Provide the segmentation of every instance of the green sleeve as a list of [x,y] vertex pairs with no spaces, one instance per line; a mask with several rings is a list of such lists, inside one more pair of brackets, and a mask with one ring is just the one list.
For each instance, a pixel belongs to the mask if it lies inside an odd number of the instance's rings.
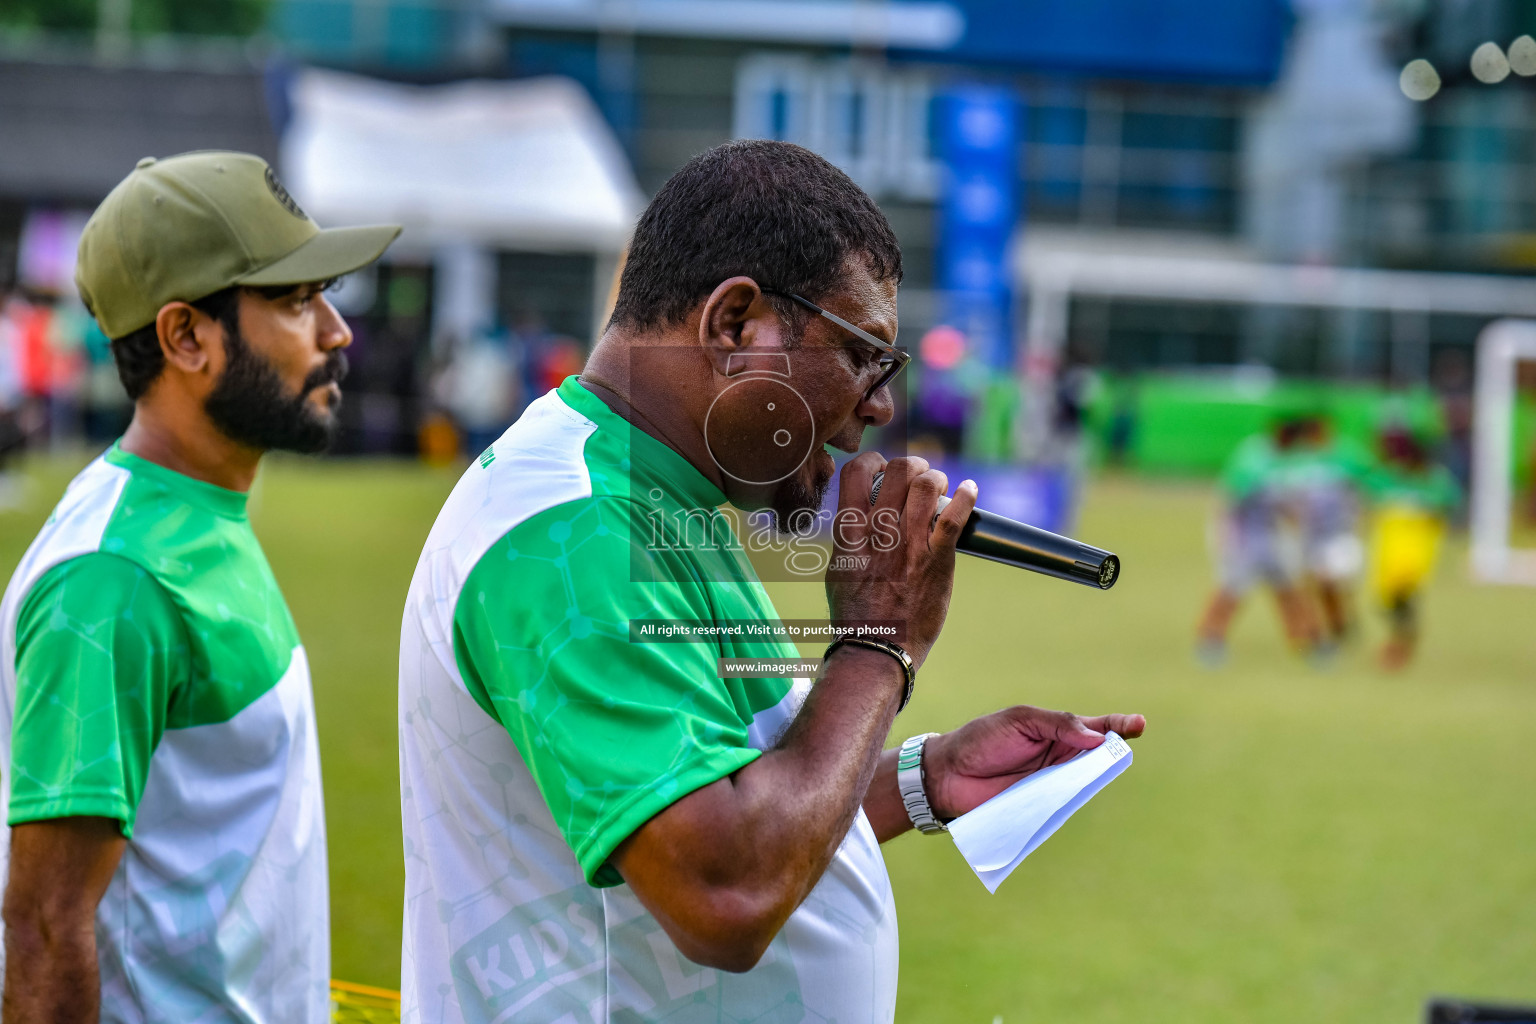
[[469,692],[508,731],[589,882],[602,887],[623,880],[607,862],[616,847],[646,821],[682,797],[743,767],[760,754],[748,742],[749,715],[742,714],[717,671],[718,645],[711,643],[636,643],[630,641],[630,618],[711,620],[707,588],[695,580],[687,561],[631,549],[623,502],[599,498],[549,510],[525,521],[490,549],[470,573],[455,610],[455,655]]
[[130,837],[151,758],[161,736],[172,695],[184,688],[187,670],[187,645],[180,613],[158,582],[138,565],[114,555],[93,553],[56,565],[33,585],[22,605],[17,624],[17,690],[12,740],[9,824],[74,816],[101,816],[119,820],[124,835]]

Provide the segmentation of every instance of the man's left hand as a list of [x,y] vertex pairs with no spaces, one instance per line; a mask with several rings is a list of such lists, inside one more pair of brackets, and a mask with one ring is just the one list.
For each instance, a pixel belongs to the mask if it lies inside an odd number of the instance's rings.
[[1032,773],[1063,762],[1102,743],[1106,732],[1114,731],[1127,740],[1141,735],[1146,725],[1142,715],[1117,714],[1083,718],[1072,714],[1023,705],[1011,707],[972,721],[951,732],[930,738],[923,755],[928,796],[935,814],[945,820],[964,814]]

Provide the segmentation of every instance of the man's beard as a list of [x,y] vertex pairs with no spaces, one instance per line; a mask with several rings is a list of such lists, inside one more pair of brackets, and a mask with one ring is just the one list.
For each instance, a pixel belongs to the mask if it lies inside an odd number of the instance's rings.
[[816,529],[817,518],[830,485],[830,479],[814,481],[810,486],[801,481],[799,473],[793,473],[777,484],[770,498],[769,508],[773,514],[776,531],[781,534],[805,535]]
[[332,382],[339,383],[347,373],[347,359],[340,348],[329,353],[325,364],[308,375],[296,396],[287,392],[275,366],[249,348],[238,329],[226,327],[226,363],[223,373],[205,401],[205,410],[214,425],[230,440],[262,451],[283,450],[312,454],[327,450],[340,427],[334,406],[328,415],[315,408],[307,399],[311,392]]

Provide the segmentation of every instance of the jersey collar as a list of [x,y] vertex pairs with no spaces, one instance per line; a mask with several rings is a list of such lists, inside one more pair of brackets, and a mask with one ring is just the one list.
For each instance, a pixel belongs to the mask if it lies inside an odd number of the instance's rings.
[[247,515],[247,493],[235,491],[192,478],[122,449],[119,442],[115,442],[102,456],[107,462],[127,470],[135,475],[153,480],[190,504],[204,508],[226,518],[244,520]]
[[627,438],[631,472],[663,483],[682,507],[715,508],[727,502],[726,496],[677,451],[626,420],[580,383],[576,375],[565,378],[557,390],[560,398],[572,409],[596,423],[601,430],[620,432],[617,436]]

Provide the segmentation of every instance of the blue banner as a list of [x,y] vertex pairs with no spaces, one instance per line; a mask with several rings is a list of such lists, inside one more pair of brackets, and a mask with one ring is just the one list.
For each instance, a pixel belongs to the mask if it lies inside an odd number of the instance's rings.
[[1276,78],[1291,20],[1288,0],[951,0],[965,15],[966,32],[946,56],[964,62],[1020,66],[1036,71],[1142,79],[1197,80],[1265,85]]
[[944,185],[939,207],[938,286],[944,294],[944,319],[965,336],[967,355],[991,368],[1011,366],[1013,344],[1010,323],[1010,282],[1007,264],[1008,245],[1019,217],[1017,156],[1019,101],[1009,90],[973,85],[948,93],[940,102],[939,151],[945,167]]

